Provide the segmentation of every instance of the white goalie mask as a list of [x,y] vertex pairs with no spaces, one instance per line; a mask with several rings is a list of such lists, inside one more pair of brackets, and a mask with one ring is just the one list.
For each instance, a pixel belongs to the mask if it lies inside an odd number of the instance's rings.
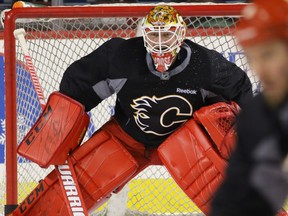
[[159,5],[150,10],[146,17],[142,20],[142,31],[144,42],[147,52],[151,54],[156,70],[160,72],[164,72],[168,70],[175,60],[177,55],[180,50],[180,46],[182,45],[186,35],[186,25],[182,18],[179,14],[173,7],[165,5]]

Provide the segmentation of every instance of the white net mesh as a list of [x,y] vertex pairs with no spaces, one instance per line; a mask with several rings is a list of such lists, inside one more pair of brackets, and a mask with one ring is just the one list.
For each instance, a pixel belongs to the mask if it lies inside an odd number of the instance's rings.
[[[129,16],[125,17],[80,18],[49,18],[17,19],[15,28],[23,28],[27,31],[26,39],[30,54],[33,60],[34,64],[45,99],[54,91],[58,90],[61,78],[66,68],[74,61],[93,51],[109,38],[115,37],[130,38],[136,35],[138,22],[142,17]],[[163,166],[150,166],[130,182],[120,193],[112,197],[111,202],[96,210],[93,215],[174,215],[193,215],[201,213],[198,209],[177,186]],[[257,80],[248,69],[247,63],[244,54],[237,46],[232,34],[238,17],[185,16],[184,19],[188,27],[188,38],[208,48],[216,50],[247,72],[253,84],[253,90],[257,89]],[[21,48],[16,41],[17,104],[17,137],[19,143],[36,120],[42,110],[33,86]],[[18,201],[23,200],[41,179],[43,179],[52,168],[45,170],[21,157],[18,157]],[[85,139],[89,138],[97,128],[107,121],[112,113],[115,99],[115,95],[103,102],[89,113],[91,120]]]

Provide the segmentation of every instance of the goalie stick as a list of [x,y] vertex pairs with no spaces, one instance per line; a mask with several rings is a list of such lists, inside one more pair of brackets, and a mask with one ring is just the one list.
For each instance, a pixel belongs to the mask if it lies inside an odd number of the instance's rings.
[[[69,158],[67,158],[66,164],[60,165],[55,165],[55,169],[57,173],[66,204],[70,216],[76,215],[83,216],[88,216],[88,214],[83,197],[82,196],[78,182],[75,173],[73,166]],[[32,59],[30,55],[28,47],[26,43],[25,35],[26,33],[25,29],[21,28],[15,30],[13,32],[16,39],[18,40],[24,55],[24,57],[28,67],[28,71],[31,77],[32,82],[34,86],[36,93],[42,109],[43,110],[45,106],[45,101],[42,89],[39,82],[39,79],[35,70]],[[74,186],[74,191],[72,199],[69,195],[69,191],[65,188],[68,186]],[[72,202],[76,198],[81,202],[80,206],[75,207]],[[72,183],[73,185],[67,185],[67,182],[70,184]],[[70,180],[68,181],[68,176]]]
[[37,76],[33,62],[31,57],[29,53],[28,47],[26,43],[25,36],[26,33],[24,29],[22,28],[14,30],[14,35],[17,40],[18,40],[23,52],[25,60],[27,64],[29,73],[36,92],[42,109],[45,107],[45,101],[44,97],[43,92],[40,85],[38,76]]

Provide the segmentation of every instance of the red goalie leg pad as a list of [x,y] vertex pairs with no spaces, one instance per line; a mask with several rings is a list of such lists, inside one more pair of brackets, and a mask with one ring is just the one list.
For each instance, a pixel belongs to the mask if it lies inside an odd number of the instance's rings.
[[[54,169],[44,180],[41,180],[40,182],[28,196],[19,204],[18,208],[11,213],[11,215],[16,216],[31,215],[45,215],[45,211],[49,208],[49,213],[53,214],[57,216],[62,214],[62,211],[55,208],[51,208],[52,205],[53,207],[61,202],[65,202],[62,196],[60,196],[62,192],[61,191],[59,186],[57,183],[58,179],[55,171]],[[56,213],[59,212],[59,214]]]
[[[110,194],[124,182],[131,178],[138,168],[138,164],[131,155],[116,138],[104,131],[100,131],[95,134],[85,143],[74,151],[70,158],[71,158],[80,188],[86,207],[90,211],[98,207],[104,203],[109,198]],[[40,189],[35,188],[33,192],[34,196],[29,195],[19,206],[13,213],[13,215],[38,216],[67,216],[69,215],[57,176],[55,170],[45,178],[43,182],[49,182],[42,193],[36,192]],[[72,195],[75,191],[71,185],[71,188],[67,188],[66,194]],[[72,207],[78,208],[76,200]]]
[[220,157],[211,144],[210,140],[193,118],[187,122],[177,131],[172,134],[158,149],[158,153],[160,158],[173,178],[180,187],[203,212],[203,213],[207,214],[209,210],[210,201],[218,187],[223,180],[226,166],[226,161]]
[[[111,134],[105,131],[100,131],[92,137],[90,142],[100,142],[104,143],[96,148],[91,145],[85,145],[74,152],[72,156],[78,162],[75,171],[78,177],[79,184],[84,187],[83,194],[87,208],[88,209],[100,207],[97,202],[103,198],[110,196],[110,193],[115,190],[124,182],[131,179],[133,175],[138,169],[138,164],[131,154],[124,148],[120,141]],[[88,152],[88,158],[86,155]]]
[[50,96],[44,110],[34,125],[25,137],[18,147],[18,153],[41,166],[45,168],[52,164],[55,165],[59,165],[64,164],[69,152],[75,148],[81,141],[86,131],[89,122],[89,118],[84,109],[83,105],[72,99],[58,92],[53,92]]

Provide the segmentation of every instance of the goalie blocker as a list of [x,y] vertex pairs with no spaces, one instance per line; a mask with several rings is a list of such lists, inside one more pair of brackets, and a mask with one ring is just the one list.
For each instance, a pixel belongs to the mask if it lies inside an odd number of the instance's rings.
[[68,154],[71,151],[80,143],[86,132],[89,122],[89,117],[85,111],[83,105],[67,96],[64,95],[58,92],[53,92],[49,97],[44,110],[34,125],[27,134],[19,145],[17,150],[19,154],[40,165],[41,167],[46,168],[50,165],[59,165],[64,164]]
[[[203,108],[195,112],[194,118],[185,123],[182,127],[175,132],[157,149],[148,150],[141,144],[125,133],[119,126],[116,121],[112,120],[105,125],[86,142],[72,152],[69,158],[72,162],[86,207],[90,211],[98,207],[109,198],[110,194],[119,190],[131,179],[149,165],[156,164],[164,164],[182,190],[188,195],[205,214],[208,214],[210,201],[215,191],[224,178],[224,171],[226,167],[226,161],[227,155],[233,147],[234,141],[231,137],[235,136],[232,124],[239,109],[236,104],[217,103],[213,105]],[[69,215],[64,200],[55,170],[54,170],[34,189],[12,214],[15,215],[27,215],[31,216],[50,215]],[[70,188],[65,194],[73,196],[74,190]],[[79,207],[79,202],[72,202],[72,207]],[[50,208],[50,202],[53,202],[54,208]],[[226,135],[228,132],[230,135],[227,139]]]

